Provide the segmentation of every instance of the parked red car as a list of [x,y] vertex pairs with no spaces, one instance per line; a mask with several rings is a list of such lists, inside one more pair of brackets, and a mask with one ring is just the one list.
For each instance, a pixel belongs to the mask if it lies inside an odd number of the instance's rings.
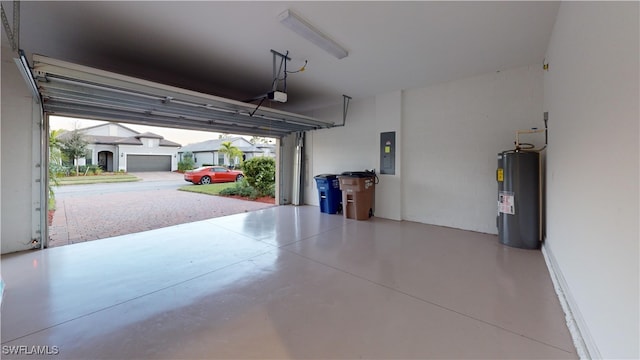
[[206,166],[184,172],[184,180],[196,184],[204,184],[228,182],[240,181],[244,176],[243,171],[231,170],[222,166]]

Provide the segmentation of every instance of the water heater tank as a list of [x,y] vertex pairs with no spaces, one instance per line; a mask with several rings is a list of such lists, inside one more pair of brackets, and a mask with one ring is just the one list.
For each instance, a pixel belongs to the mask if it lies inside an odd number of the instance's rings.
[[497,221],[499,241],[503,244],[517,248],[534,249],[540,248],[540,176],[540,156],[538,152],[528,151],[506,151],[498,154],[498,169],[497,173],[498,189],[498,217]]

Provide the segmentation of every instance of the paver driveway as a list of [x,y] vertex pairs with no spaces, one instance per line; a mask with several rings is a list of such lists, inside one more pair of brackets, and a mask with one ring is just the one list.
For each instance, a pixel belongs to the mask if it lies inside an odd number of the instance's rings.
[[175,178],[183,182],[181,174],[150,174],[136,174],[151,185],[149,190],[93,194],[84,196],[62,197],[56,200],[56,210],[52,224],[49,228],[49,247],[71,244],[144,231],[191,222],[270,207],[275,205],[181,191],[174,189],[153,189],[153,182]]

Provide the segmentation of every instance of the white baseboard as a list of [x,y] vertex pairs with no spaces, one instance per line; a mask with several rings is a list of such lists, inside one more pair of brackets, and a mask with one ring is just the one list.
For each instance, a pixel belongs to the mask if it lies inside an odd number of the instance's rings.
[[551,251],[547,247],[544,243],[542,247],[542,252],[554,286],[555,290],[565,314],[566,323],[570,333],[578,355],[582,359],[600,359],[602,358],[598,349],[591,336],[577,305],[570,292],[569,288]]

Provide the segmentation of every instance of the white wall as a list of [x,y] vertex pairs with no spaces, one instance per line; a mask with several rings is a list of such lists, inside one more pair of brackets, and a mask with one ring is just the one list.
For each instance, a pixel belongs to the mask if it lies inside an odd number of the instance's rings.
[[[351,100],[345,126],[308,132],[306,136],[306,160],[304,194],[305,203],[309,204],[318,205],[319,201],[314,176],[321,174],[339,174],[345,171],[362,171],[366,169],[378,168],[378,162],[379,132],[377,126],[375,97],[359,100]],[[326,109],[314,111],[311,116],[328,121],[342,124],[342,105]],[[376,205],[376,213],[380,207]]]
[[[409,220],[495,234],[497,184],[495,178],[498,151],[512,149],[516,130],[543,126],[543,73],[542,64],[478,76],[425,88],[405,90],[351,102],[346,127],[309,132],[310,175],[356,170],[379,168],[379,132],[397,131],[397,175],[380,175],[380,183],[376,190],[376,215],[380,217]],[[342,106],[312,113],[317,118],[342,122]],[[306,186],[308,203],[318,205],[317,191],[313,182]]]
[[639,7],[637,2],[621,3],[576,3],[561,4],[547,53],[549,69],[544,78],[544,108],[549,111],[550,143],[548,151],[547,180],[548,223],[546,249],[556,261],[556,271],[561,275],[570,304],[592,356],[608,358],[639,358],[639,235],[639,117]]
[[[2,188],[2,142],[2,116],[0,113],[0,189]],[[0,266],[0,307],[1,307],[4,291],[5,284],[2,278],[2,271]],[[2,191],[0,190],[0,219],[2,218]],[[5,64],[3,59],[0,59],[0,78],[1,80],[2,68]],[[0,247],[1,247],[2,237],[2,221],[0,220]],[[6,50],[3,43],[2,47],[1,47],[0,51],[4,53]],[[2,99],[0,95],[0,108],[2,110]],[[5,36],[4,32],[0,34],[0,36]],[[0,93],[1,95],[2,90],[0,88]]]
[[13,59],[16,55],[10,48],[3,28],[2,32],[1,67],[1,117],[2,121],[0,161],[2,182],[0,202],[1,212],[1,254],[29,249],[31,248],[32,222],[37,221],[31,208],[40,199],[32,199],[32,129],[32,96]]
[[197,161],[194,161],[195,165],[194,165],[196,168],[201,167],[205,164],[215,164],[217,159],[218,158],[214,158],[214,152],[196,152],[198,153],[193,153],[194,156]]
[[[2,116],[0,113],[0,189],[2,189],[2,153],[3,155],[2,146]],[[2,271],[0,266],[0,305],[1,307],[4,291],[5,285],[2,276]],[[2,217],[2,191],[0,191],[0,220]],[[1,219],[0,221],[0,247],[2,242],[2,233],[3,225]],[[0,79],[2,76],[2,68],[5,65],[4,58],[0,62]],[[4,53],[6,50],[3,45],[0,51]],[[2,109],[2,99],[0,96],[0,109]],[[1,32],[0,36],[4,36],[5,34]],[[0,88],[0,93],[2,91]]]
[[[488,233],[496,233],[496,203],[497,185],[496,180],[497,152],[512,149],[516,130],[544,126],[542,106],[543,94],[542,65],[533,65],[469,78],[421,89],[405,90],[403,94],[403,150],[404,158],[403,191],[404,219]],[[542,135],[530,139],[543,140]]]
[[[375,110],[375,98],[368,98],[363,100],[352,100],[350,105],[346,123],[344,127],[314,131],[307,133],[307,150],[309,155],[307,161],[310,173],[307,180],[306,188],[312,186],[315,193],[315,182],[312,176],[325,173],[339,173],[349,170],[360,170],[377,168],[378,142],[377,137]],[[337,123],[342,123],[342,105],[313,112],[312,116],[325,120],[335,121]]]
[[395,132],[395,168],[395,174],[379,174],[379,183],[375,186],[376,194],[375,201],[377,205],[375,209],[375,216],[396,220],[402,220],[403,205],[402,190],[402,175],[403,171],[402,166],[403,153],[402,148],[403,143],[402,122],[402,91],[397,91],[390,93],[377,95],[375,100],[376,102],[376,125],[375,127],[378,131],[375,142],[376,146],[375,150],[377,162],[376,168],[376,172],[380,173],[380,132]]

